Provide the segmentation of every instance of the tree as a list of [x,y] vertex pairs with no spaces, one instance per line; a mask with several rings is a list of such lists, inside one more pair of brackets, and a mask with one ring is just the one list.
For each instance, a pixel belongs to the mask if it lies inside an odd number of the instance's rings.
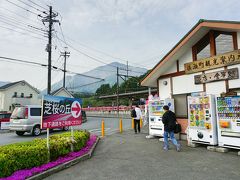
[[109,94],[110,91],[111,93],[112,88],[111,90],[110,84],[103,84],[96,90],[96,94],[97,96]]

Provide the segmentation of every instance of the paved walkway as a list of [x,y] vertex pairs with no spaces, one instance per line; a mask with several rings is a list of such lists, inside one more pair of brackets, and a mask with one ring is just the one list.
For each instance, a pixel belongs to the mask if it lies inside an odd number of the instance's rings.
[[183,148],[181,152],[176,152],[174,147],[172,145],[170,150],[165,153],[162,149],[162,143],[157,139],[145,139],[146,133],[138,134],[134,134],[133,131],[126,131],[122,134],[115,134],[106,137],[100,141],[92,158],[51,176],[46,179],[66,180],[79,180],[103,180],[107,179],[112,180],[116,179],[125,180],[166,180],[211,180],[240,180],[240,158],[236,152],[223,153],[211,152],[206,150],[206,147],[191,148],[186,146],[186,141],[181,142]]

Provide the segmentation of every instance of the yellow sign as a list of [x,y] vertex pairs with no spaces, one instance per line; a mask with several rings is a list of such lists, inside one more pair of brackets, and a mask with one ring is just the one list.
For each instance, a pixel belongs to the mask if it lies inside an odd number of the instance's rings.
[[211,57],[204,59],[199,60],[184,64],[185,69],[185,73],[188,74],[205,71],[208,70],[226,66],[230,65],[239,64],[240,62],[240,50],[235,50],[237,51],[234,51],[219,55]]

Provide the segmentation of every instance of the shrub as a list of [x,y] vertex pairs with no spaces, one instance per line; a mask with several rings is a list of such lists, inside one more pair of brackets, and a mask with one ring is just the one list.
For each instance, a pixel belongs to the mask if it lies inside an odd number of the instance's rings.
[[[42,139],[38,138],[30,142],[26,142],[7,145],[0,147],[0,177],[5,177],[10,175],[14,172],[18,170],[23,169],[39,166],[48,162],[49,162],[49,157],[48,150],[46,144],[46,139]],[[74,151],[79,151],[86,143],[90,137],[90,133],[86,131],[74,131],[74,141],[71,140],[71,133],[69,132],[64,133],[50,136],[50,161],[57,159],[59,156],[63,156],[71,152],[71,146],[73,146]]]
[[33,142],[29,142],[27,143],[19,143],[0,147],[0,154],[2,154],[0,157],[0,162],[5,161],[3,164],[1,163],[1,173],[0,177],[4,176],[8,176],[12,174],[15,171],[21,169],[34,167],[48,162],[48,151],[45,145],[39,145]]

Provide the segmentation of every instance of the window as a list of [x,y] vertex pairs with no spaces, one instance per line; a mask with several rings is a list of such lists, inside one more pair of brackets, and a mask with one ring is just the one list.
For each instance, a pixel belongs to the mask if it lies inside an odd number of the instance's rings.
[[32,98],[33,96],[31,93],[29,97]]
[[188,107],[187,98],[188,94],[181,94],[179,95],[175,95],[173,96],[175,107],[175,111],[176,117],[181,118],[188,118],[188,110],[187,105]]
[[11,106],[9,106],[9,111],[11,111]]
[[221,54],[232,51],[234,50],[233,43],[233,36],[230,34],[220,34],[216,37],[215,41],[216,47],[216,54]]
[[17,92],[14,92],[14,93],[13,97],[17,97]]
[[193,47],[195,50],[196,56],[197,60],[205,58],[210,57],[210,37],[208,32],[203,38],[196,43]]
[[41,108],[30,108],[30,115],[33,116],[41,116]]
[[[192,47],[193,52],[193,56],[194,60],[197,60],[210,57],[211,55],[210,42],[210,38],[214,40],[211,41],[212,49],[212,54],[221,54],[235,50],[234,49],[234,33],[232,32],[215,31],[211,31],[208,33],[201,39]],[[215,44],[214,42],[215,40]]]
[[21,97],[24,97],[24,93],[21,93]]

